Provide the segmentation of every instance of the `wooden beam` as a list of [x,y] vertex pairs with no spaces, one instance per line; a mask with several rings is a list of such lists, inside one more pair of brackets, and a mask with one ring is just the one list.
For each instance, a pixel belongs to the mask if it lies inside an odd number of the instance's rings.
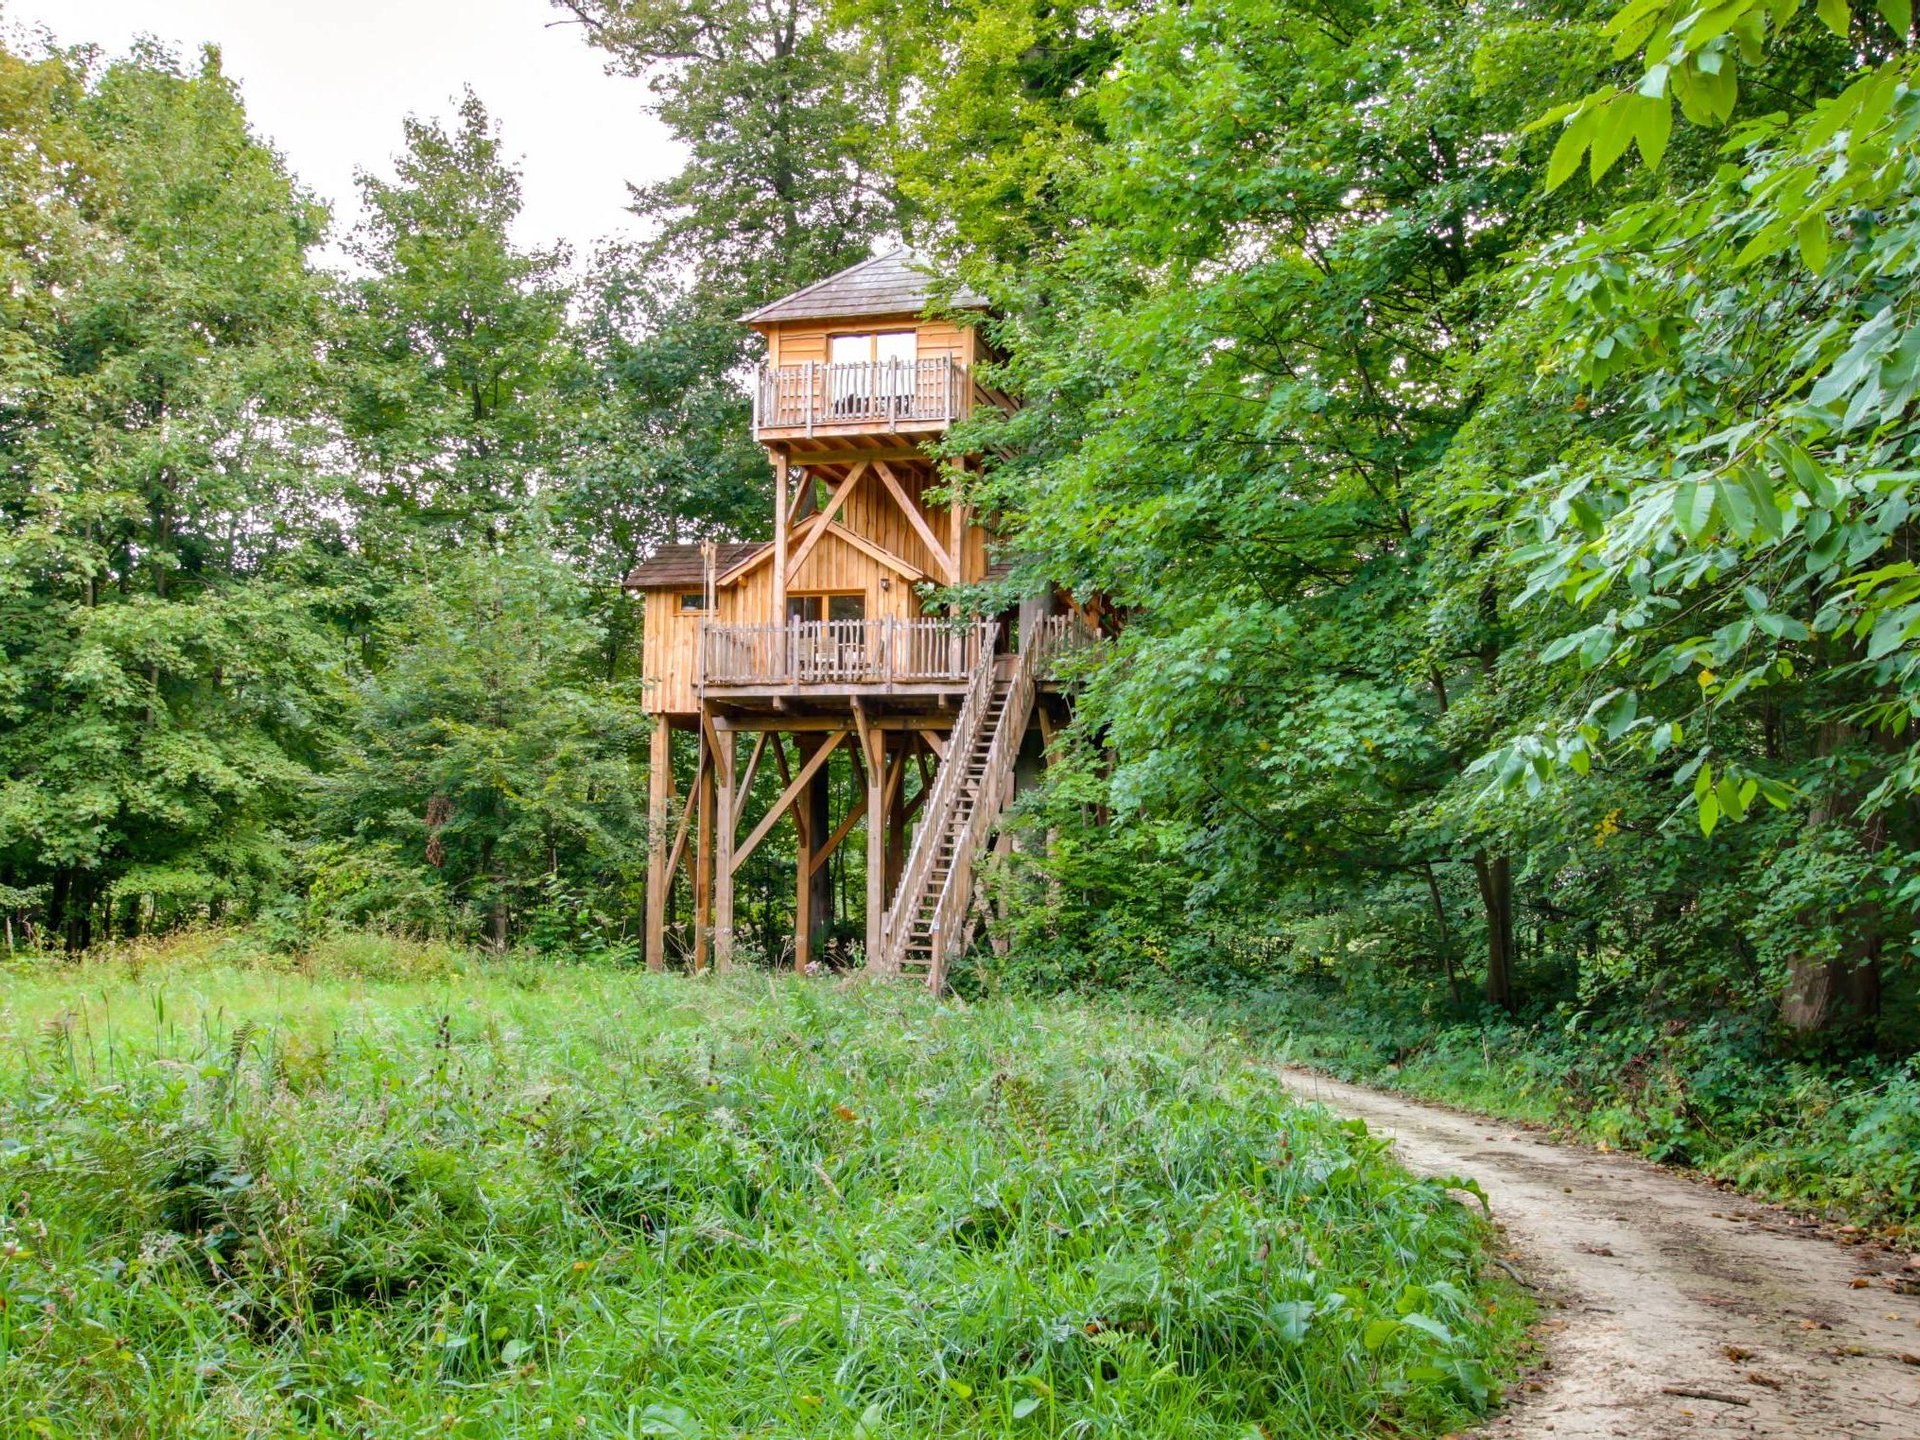
[[[813,919],[812,904],[814,889],[812,855],[813,831],[809,791],[803,786],[794,812],[797,832],[794,955],[794,968],[797,974],[804,974],[812,960]],[[784,742],[777,739],[775,752],[784,785],[791,788],[792,782],[784,752]],[[797,759],[802,743],[796,735],[794,741]]]
[[775,453],[775,527],[772,581],[772,614],[777,625],[785,622],[787,590],[789,538],[788,505],[789,463],[787,454],[782,450]]
[[[955,564],[957,573],[965,557],[965,535],[967,520],[967,508],[960,493],[961,486],[957,476],[954,482],[947,487],[949,492],[949,520],[950,548]],[[961,476],[969,469],[967,462],[963,459],[960,463]]]
[[813,852],[810,862],[810,874],[823,866],[866,812],[867,802],[864,796],[854,804],[843,819],[835,828],[823,846]]
[[859,550],[878,562],[894,570],[911,582],[916,583],[930,578],[926,571],[873,541],[850,530],[836,522],[829,524],[824,528],[838,539]]
[[807,762],[778,798],[770,810],[728,861],[731,869],[737,870],[761,843],[813,775],[826,761],[849,732],[843,730],[830,736]]
[[[904,792],[904,782],[912,736],[903,735],[891,746],[897,753],[889,765],[885,784],[886,866],[886,889],[890,895],[895,889],[903,872],[906,848],[907,813]],[[884,745],[885,736],[883,731],[881,738]]]
[[733,807],[736,815],[744,813],[744,806],[747,799],[761,759],[768,743],[769,731],[760,731],[757,736],[741,781],[733,800]]
[[930,727],[921,732],[921,738],[939,759],[944,762],[948,754],[948,739]]
[[868,786],[866,817],[867,839],[866,916],[866,956],[869,969],[882,965],[886,888],[886,823],[884,733],[872,730],[864,724],[864,713],[856,701],[856,715],[862,722],[862,742],[867,754]]
[[671,726],[665,715],[656,716],[649,751],[648,850],[644,952],[647,969],[662,972],[665,968],[665,924],[669,890],[668,837],[672,799]]
[[[835,491],[827,507],[809,521],[808,533],[797,551],[790,556],[788,574],[789,582],[800,573],[805,563],[869,467],[867,462],[863,461],[853,466],[846,478]],[[783,614],[779,623],[785,623]]]
[[859,697],[855,695],[850,702],[859,738],[863,763],[871,786],[879,783],[880,774],[871,761],[871,740],[873,729],[864,705]]
[[951,585],[958,584],[957,557],[951,554],[937,539],[917,503],[905,490],[890,464],[883,461],[875,463],[875,468],[886,488],[940,567],[944,583]]
[[729,734],[719,740],[714,749],[715,778],[718,802],[714,895],[714,926],[713,951],[716,970],[731,970],[733,954],[734,895],[733,860],[735,833],[737,821],[733,806],[735,757],[733,736]]
[[715,792],[713,754],[708,738],[712,731],[703,728],[700,737],[700,762],[698,772],[698,817],[696,823],[694,902],[694,942],[693,967],[696,973],[705,970],[711,962],[711,947]]
[[[712,723],[717,732],[754,733],[764,731],[791,733],[821,732],[848,729],[848,720],[833,716],[783,716],[779,717],[716,717]],[[932,732],[949,729],[953,722],[950,716],[903,714],[869,716],[869,722],[873,728],[894,731]]]
[[678,870],[684,850],[707,761],[704,746],[702,748],[695,781],[688,793],[666,867],[667,876],[671,877]]

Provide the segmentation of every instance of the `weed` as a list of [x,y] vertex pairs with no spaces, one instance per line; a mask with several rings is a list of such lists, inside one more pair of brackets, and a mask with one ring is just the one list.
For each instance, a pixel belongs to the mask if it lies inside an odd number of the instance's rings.
[[843,982],[692,981],[600,966],[557,967],[531,984],[522,965],[378,939],[335,945],[291,970],[266,952],[198,944],[181,958],[14,971],[0,1013],[0,1433],[56,1435],[568,1435],[1321,1437],[1445,1431],[1486,1407],[1527,1315],[1515,1291],[1482,1273],[1485,1221],[1389,1163],[1381,1141],[1283,1097],[1257,1053],[1214,1027],[1073,1002],[936,1003],[916,990]]

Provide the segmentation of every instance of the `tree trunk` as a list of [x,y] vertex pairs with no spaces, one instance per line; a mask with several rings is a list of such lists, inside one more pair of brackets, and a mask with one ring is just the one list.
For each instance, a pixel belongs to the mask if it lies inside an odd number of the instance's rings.
[[1506,856],[1489,857],[1484,851],[1476,854],[1473,861],[1485,913],[1488,945],[1485,997],[1489,1003],[1511,1011],[1515,1005],[1514,982],[1514,941],[1510,861]]
[[[1878,904],[1868,901],[1838,908],[1850,934],[1842,953],[1836,956],[1803,956],[1792,961],[1780,1008],[1781,1021],[1791,1030],[1802,1035],[1829,1031],[1844,1022],[1871,1028],[1877,1023],[1881,1002],[1880,956],[1883,945],[1883,921]],[[1805,834],[1812,841],[1834,825],[1845,825],[1862,798],[1855,792],[1824,791],[1810,810]],[[1854,737],[1851,725],[1838,720],[1822,723],[1817,735],[1817,753],[1824,758],[1837,755]],[[1886,839],[1883,819],[1877,816],[1852,823],[1856,839],[1866,854],[1878,851]],[[1877,734],[1875,740],[1891,742],[1892,737]]]

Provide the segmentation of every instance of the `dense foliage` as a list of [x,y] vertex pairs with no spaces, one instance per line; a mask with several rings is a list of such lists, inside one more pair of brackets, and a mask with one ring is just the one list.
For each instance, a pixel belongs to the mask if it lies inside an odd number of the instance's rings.
[[233,944],[11,976],[0,1032],[0,1430],[50,1436],[453,1435],[986,1437],[1018,1434],[1213,1437],[1438,1434],[1483,1408],[1517,1341],[1526,1305],[1480,1257],[1487,1224],[1436,1180],[1412,1180],[1363,1129],[1285,1100],[1260,1050],[1197,1022],[1152,1021],[1117,1008],[940,1004],[903,987],[703,984],[608,969],[499,964],[443,948],[359,940],[324,945],[297,975]]

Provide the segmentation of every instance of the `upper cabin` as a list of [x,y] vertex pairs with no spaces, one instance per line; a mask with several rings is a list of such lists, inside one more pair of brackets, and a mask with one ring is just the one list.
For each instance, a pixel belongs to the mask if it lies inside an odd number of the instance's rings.
[[[741,317],[766,338],[766,358],[753,377],[753,425],[774,469],[771,541],[665,546],[626,578],[626,588],[645,593],[643,661],[647,710],[690,726],[704,708],[847,704],[859,696],[945,705],[968,681],[989,631],[925,608],[923,588],[978,582],[988,574],[986,533],[969,508],[936,504],[927,497],[942,483],[923,446],[981,405],[1013,408],[1010,398],[977,382],[974,366],[986,354],[976,325],[927,314],[937,297],[934,278],[909,251],[902,249],[869,259]],[[981,298],[963,289],[938,296],[945,317],[985,309]]]
[[[767,339],[767,355],[755,374],[753,422],[758,441],[814,448],[812,441],[868,442],[889,436],[917,444],[970,413],[978,395],[973,379],[979,336],[976,327],[924,316],[932,296],[931,277],[909,250],[899,249],[865,261],[741,317]],[[982,298],[962,288],[946,299],[951,312],[985,309]]]

